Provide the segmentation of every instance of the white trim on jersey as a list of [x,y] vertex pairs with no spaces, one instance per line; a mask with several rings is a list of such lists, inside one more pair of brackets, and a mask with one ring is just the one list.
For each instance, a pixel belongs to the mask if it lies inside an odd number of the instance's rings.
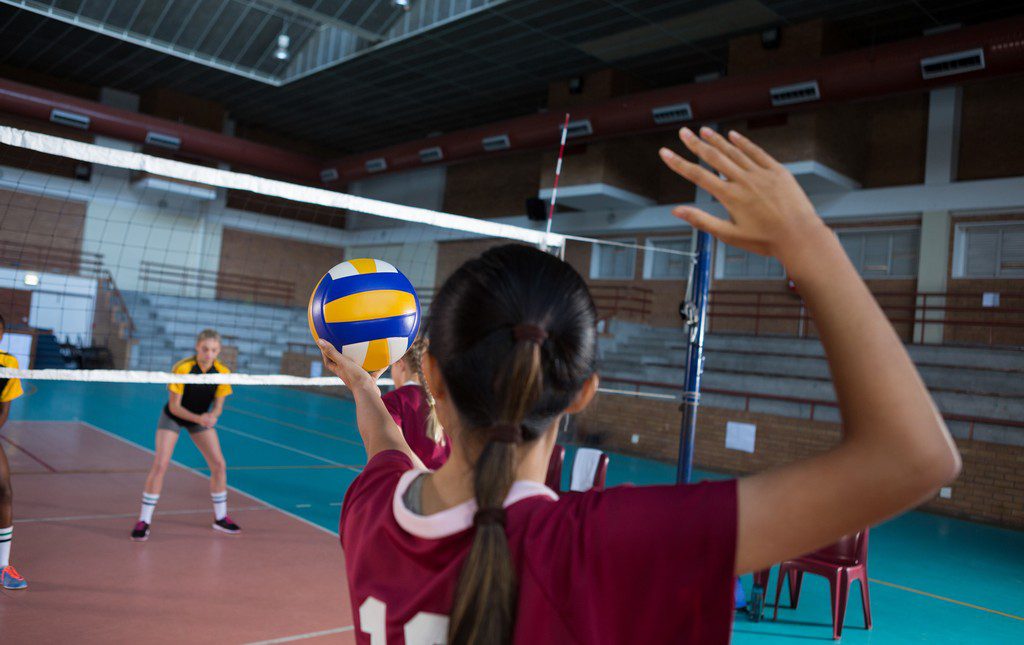
[[[453,507],[430,515],[420,515],[412,512],[405,506],[403,498],[410,485],[420,475],[430,471],[414,469],[403,474],[395,490],[393,501],[393,513],[399,526],[416,537],[427,539],[439,539],[464,531],[472,526],[477,507],[476,500],[469,500]],[[552,501],[558,501],[558,495],[544,484],[527,480],[517,480],[513,484],[503,504],[506,509],[515,503],[531,497],[542,496]]]

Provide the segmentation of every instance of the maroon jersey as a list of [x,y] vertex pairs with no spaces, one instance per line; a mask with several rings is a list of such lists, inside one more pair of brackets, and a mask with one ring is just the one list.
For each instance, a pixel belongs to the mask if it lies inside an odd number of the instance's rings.
[[427,423],[430,415],[430,408],[422,385],[411,383],[385,394],[382,398],[386,407],[397,424],[401,428],[407,443],[428,469],[435,470],[441,467],[447,460],[450,454],[450,440],[446,437],[442,443],[437,443],[426,434]]
[[[735,480],[686,486],[624,487],[560,497],[537,482],[516,481],[505,502],[508,540],[519,584],[514,642],[518,644],[728,643],[731,630],[737,521],[737,497]],[[460,570],[473,538],[472,519],[477,506],[473,500],[429,516],[416,515],[406,508],[401,497],[420,471],[413,471],[410,458],[397,450],[377,453],[347,491],[341,515],[340,528],[358,644],[429,645],[445,642],[450,609]]]

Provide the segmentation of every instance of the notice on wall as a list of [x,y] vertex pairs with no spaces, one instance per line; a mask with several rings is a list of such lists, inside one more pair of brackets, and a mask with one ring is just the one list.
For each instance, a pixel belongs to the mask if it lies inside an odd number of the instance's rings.
[[983,292],[982,307],[1000,307],[1000,292]]
[[322,376],[323,369],[323,365],[322,360],[316,359],[318,360],[312,360],[310,364],[310,377],[316,378]]
[[736,450],[753,453],[755,449],[756,425],[753,424],[729,421],[726,427],[726,448]]

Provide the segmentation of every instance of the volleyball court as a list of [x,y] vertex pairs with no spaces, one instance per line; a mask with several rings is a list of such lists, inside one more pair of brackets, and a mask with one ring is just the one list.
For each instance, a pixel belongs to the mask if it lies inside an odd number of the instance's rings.
[[[297,638],[350,643],[353,624],[336,533],[342,496],[366,460],[351,404],[337,378],[325,373],[309,328],[307,305],[319,278],[341,260],[376,258],[396,267],[413,283],[422,313],[428,312],[435,288],[464,261],[495,245],[512,242],[541,247],[581,265],[592,261],[592,246],[604,245],[603,262],[623,262],[635,255],[635,244],[553,235],[545,223],[476,220],[442,213],[426,204],[403,205],[200,166],[155,148],[141,154],[98,143],[90,144],[4,126],[0,128],[0,197],[5,211],[0,242],[0,310],[7,324],[0,348],[17,358],[24,389],[0,435],[14,474],[16,532],[11,557],[31,587],[0,607],[0,620],[21,636],[39,641],[134,634],[156,642],[188,640],[244,642]],[[212,531],[208,484],[211,466],[190,440],[180,437],[151,521],[152,531],[144,544],[129,539],[153,457],[154,433],[171,384],[231,385],[216,429],[226,462],[229,516],[242,528],[238,536]],[[220,361],[230,374],[171,374],[172,365],[196,353],[196,335],[208,328],[221,336]],[[610,463],[608,481],[672,482],[673,470],[623,459]],[[686,280],[695,255],[688,245],[647,250],[659,265],[678,267]],[[600,310],[621,315],[641,305],[624,293],[594,293]],[[573,484],[574,447],[552,469],[552,486],[568,489]],[[638,396],[610,386],[602,396]],[[574,436],[578,429],[570,420],[562,438]],[[45,619],[59,609],[62,621]],[[663,392],[639,396],[677,397]]]

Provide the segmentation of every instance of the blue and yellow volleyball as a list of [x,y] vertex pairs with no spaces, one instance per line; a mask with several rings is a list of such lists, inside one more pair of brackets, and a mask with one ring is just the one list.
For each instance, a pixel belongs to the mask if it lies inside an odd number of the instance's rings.
[[414,288],[408,278],[389,263],[376,259],[362,258],[345,261],[336,265],[321,278],[310,298],[308,310],[308,321],[314,340],[325,339],[343,354],[369,371],[382,369],[401,359],[417,335],[420,319],[420,304]]

